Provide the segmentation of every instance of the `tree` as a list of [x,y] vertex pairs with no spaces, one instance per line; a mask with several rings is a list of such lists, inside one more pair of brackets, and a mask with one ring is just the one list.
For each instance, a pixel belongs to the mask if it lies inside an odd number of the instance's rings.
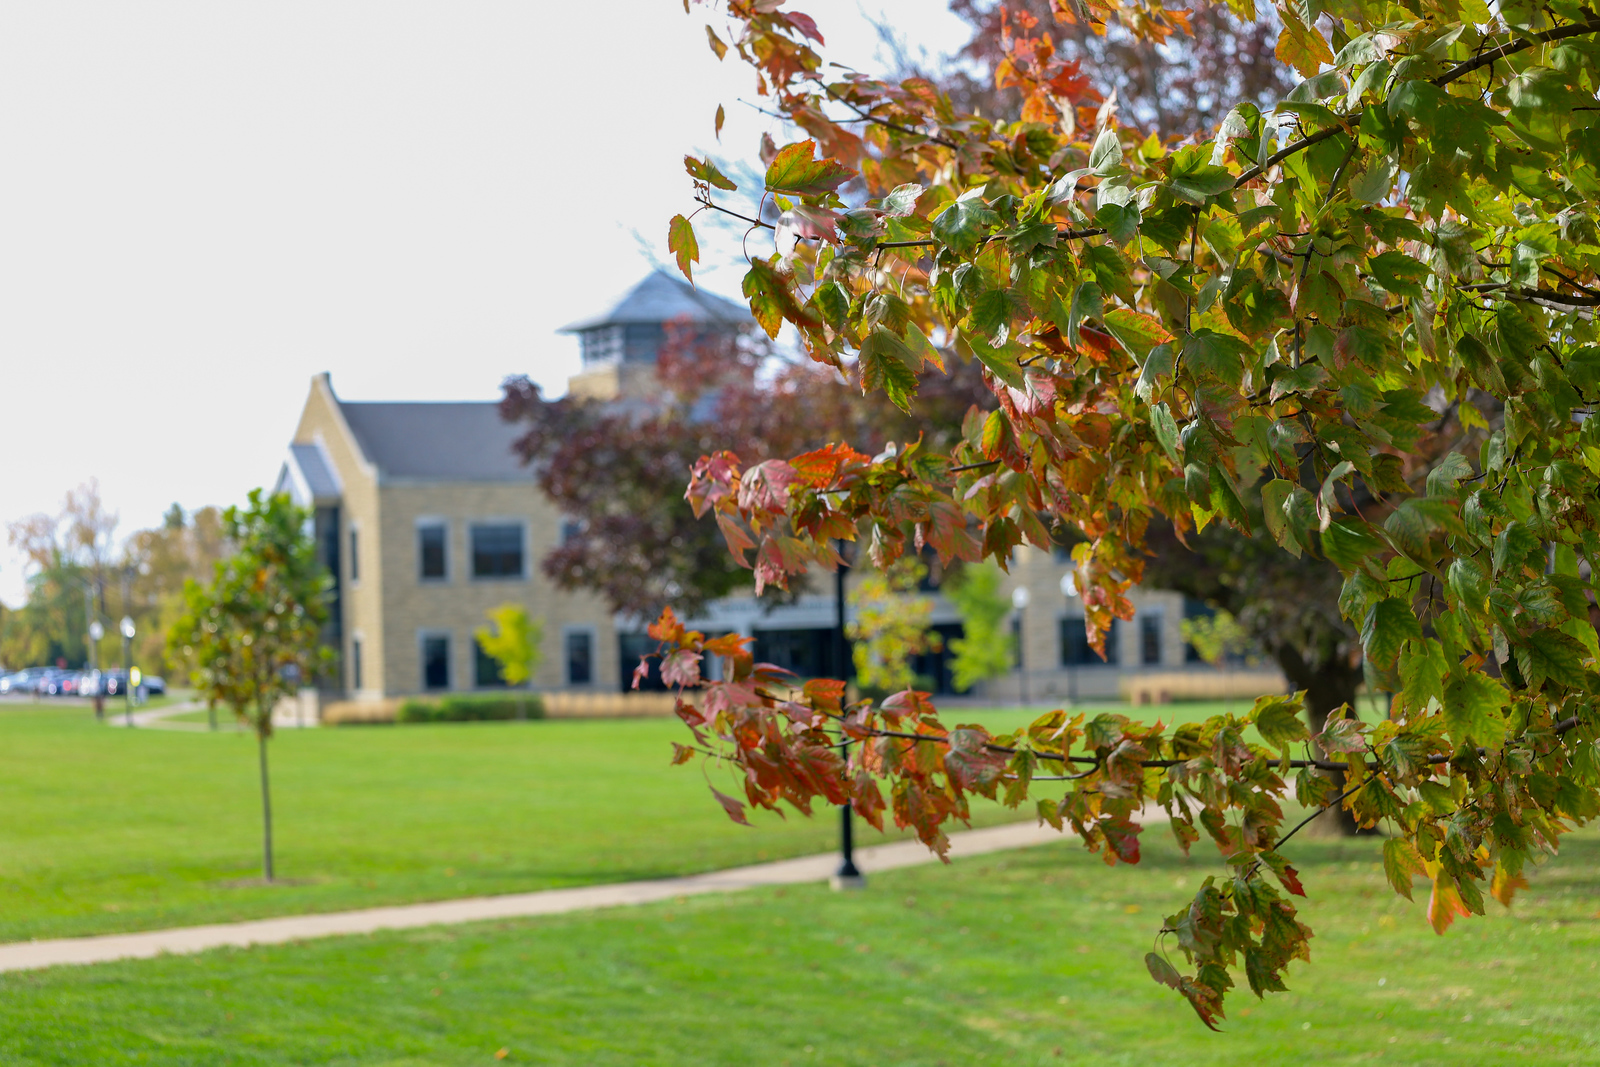
[[250,491],[247,508],[229,507],[222,515],[226,539],[234,546],[233,554],[215,563],[212,583],[204,586],[192,579],[185,584],[186,611],[167,636],[170,654],[189,663],[198,689],[208,701],[227,706],[256,733],[263,822],[263,880],[274,880],[271,804],[267,743],[273,732],[272,712],[280,700],[300,689],[331,663],[332,654],[322,643],[322,629],[328,618],[327,596],[331,580],[317,559],[307,511],[294,505],[286,494],[269,495],[258,489]]
[[[698,613],[708,602],[750,586],[749,571],[730,558],[715,527],[698,520],[681,487],[698,456],[719,449],[788,455],[841,436],[878,449],[894,436],[918,433],[912,421],[877,394],[866,398],[843,388],[836,370],[808,361],[777,358],[768,346],[748,341],[708,343],[671,335],[655,371],[660,387],[654,398],[611,401],[569,397],[547,402],[528,378],[510,378],[503,387],[502,416],[529,426],[516,448],[534,469],[541,489],[575,522],[541,566],[561,589],[597,591],[615,611],[651,618],[669,603],[688,615]],[[920,379],[929,438],[945,446],[953,442],[967,408],[989,396],[976,366],[957,365],[946,375],[931,367]]]
[[962,620],[963,635],[950,641],[950,649],[954,654],[951,664],[953,685],[959,691],[964,691],[985,680],[1002,676],[1013,668],[1015,653],[1015,642],[1005,622],[1012,609],[1009,600],[1000,594],[1001,572],[999,567],[990,563],[970,564],[953,570],[940,589],[956,608]]
[[[543,633],[543,620],[530,620],[525,608],[518,604],[507,602],[489,612],[491,625],[477,627],[475,631],[476,640],[485,653],[500,665],[504,682],[513,687],[525,686],[529,682],[542,659]],[[525,701],[519,699],[519,718],[526,718]]]
[[914,557],[902,557],[885,571],[867,572],[849,593],[850,604],[856,609],[856,618],[847,627],[857,679],[862,688],[887,694],[913,686],[912,658],[942,648],[942,637],[930,629],[933,601],[915,593],[928,572],[926,565]]
[[[1259,996],[1283,988],[1287,964],[1310,954],[1293,898],[1305,892],[1283,848],[1308,820],[1286,828],[1285,799],[1385,829],[1385,869],[1397,893],[1426,878],[1434,930],[1515,893],[1523,868],[1600,811],[1600,670],[1592,575],[1600,552],[1600,420],[1583,417],[1600,398],[1599,306],[1600,19],[1574,2],[1472,8],[1415,0],[1400,8],[1354,0],[1331,12],[1281,5],[1276,55],[1305,79],[1273,109],[1237,103],[1206,139],[1136,134],[1097,101],[1047,37],[1016,21],[1004,77],[1021,98],[1018,121],[965,113],[927,81],[890,82],[824,65],[815,23],[779,4],[735,5],[711,30],[714,48],[754,65],[759,91],[807,137],[775,150],[755,199],[779,199],[807,228],[768,254],[752,251],[743,291],[769,334],[790,323],[813,359],[911,411],[920,368],[933,360],[979,362],[999,409],[971,415],[952,449],[916,442],[871,456],[842,442],[787,459],[744,460],[729,450],[701,457],[688,490],[697,511],[714,515],[759,588],[835,559],[831,539],[861,537],[879,568],[926,543],[944,560],[1005,559],[1022,540],[1048,549],[1053,525],[1083,533],[1073,552],[1092,641],[1132,610],[1125,593],[1145,575],[1147,531],[1164,520],[1182,540],[1223,524],[1326,574],[1372,678],[1394,695],[1389,718],[1376,723],[1331,713],[1311,740],[1300,695],[1262,698],[1249,712],[1170,729],[1117,715],[1048,715],[1009,735],[944,726],[926,693],[847,703],[837,682],[791,689],[736,636],[707,640],[665,613],[652,629],[680,684],[710,691],[678,706],[700,752],[742,777],[743,805],[846,803],[881,826],[886,782],[894,818],[942,853],[948,820],[966,818],[970,794],[1027,801],[1114,863],[1138,861],[1141,808],[1159,803],[1184,847],[1208,835],[1229,864],[1163,923],[1171,948],[1147,955],[1148,969],[1214,1027],[1237,975]],[[1147,41],[1165,34],[1164,9],[1145,0],[1086,0],[1085,15]],[[739,211],[718,201],[739,191],[709,160],[689,158],[698,210]],[[669,230],[676,248],[694,247],[693,218],[678,216]],[[1463,445],[1440,450],[1437,426],[1453,419]],[[699,677],[705,654],[728,660],[713,683]],[[841,736],[858,742],[847,764],[835,750]]]

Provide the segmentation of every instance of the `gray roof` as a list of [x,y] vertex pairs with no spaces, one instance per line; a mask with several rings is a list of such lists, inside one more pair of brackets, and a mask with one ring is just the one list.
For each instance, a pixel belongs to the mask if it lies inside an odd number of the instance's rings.
[[732,326],[743,326],[754,321],[747,308],[735,302],[694,287],[682,280],[658,269],[643,279],[601,314],[573,322],[561,328],[561,332],[580,332],[612,325],[658,323],[680,320],[716,323]]
[[340,486],[337,478],[328,464],[321,447],[315,444],[290,444],[291,457],[314,500],[336,500],[340,495]]
[[513,441],[525,431],[519,425],[502,421],[496,402],[342,402],[339,407],[367,458],[376,465],[382,478],[433,481],[532,481],[533,474],[512,451]]

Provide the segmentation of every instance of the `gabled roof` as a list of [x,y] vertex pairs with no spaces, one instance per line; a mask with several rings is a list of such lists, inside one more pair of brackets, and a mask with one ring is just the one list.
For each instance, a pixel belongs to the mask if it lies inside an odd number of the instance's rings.
[[512,444],[526,429],[502,420],[495,402],[339,402],[339,408],[367,459],[377,467],[381,479],[413,479],[427,481],[532,481],[533,474],[512,451]]
[[745,306],[697,288],[661,270],[656,270],[639,282],[601,314],[576,321],[561,328],[561,332],[579,332],[615,325],[660,323],[678,320],[722,324],[733,328],[754,322]]
[[341,492],[341,486],[332,466],[319,444],[290,444],[291,457],[314,499],[337,499]]

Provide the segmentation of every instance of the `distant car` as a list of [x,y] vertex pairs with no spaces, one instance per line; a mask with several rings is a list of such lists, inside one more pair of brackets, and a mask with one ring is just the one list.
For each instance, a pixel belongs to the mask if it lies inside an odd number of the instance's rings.
[[113,669],[101,672],[100,684],[102,689],[100,695],[109,696],[121,696],[126,687],[125,674],[121,669]]
[[36,691],[41,695],[54,696],[67,695],[76,688],[75,681],[75,672],[62,669],[49,669],[40,679],[36,686]]
[[11,674],[0,680],[0,694],[7,694],[18,695],[35,693],[40,680],[48,668],[34,667],[24,669]]
[[142,678],[141,684],[148,695],[165,695],[167,690],[165,682],[163,678],[159,676],[147,675]]

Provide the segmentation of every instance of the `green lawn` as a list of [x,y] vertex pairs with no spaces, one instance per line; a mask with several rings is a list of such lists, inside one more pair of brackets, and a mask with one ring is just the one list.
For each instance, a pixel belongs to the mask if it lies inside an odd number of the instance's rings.
[[1304,911],[1316,930],[1312,964],[1291,967],[1292,992],[1260,1002],[1238,993],[1223,1035],[1206,1033],[1183,1002],[1149,981],[1141,960],[1159,925],[1216,865],[1209,854],[1185,862],[1154,828],[1140,867],[1111,869],[1069,844],[881,875],[858,895],[805,886],[554,918],[428,930],[0,977],[0,1060],[8,1064],[463,1065],[501,1062],[554,1064],[1109,1065],[1447,1064],[1465,1066],[1600,1064],[1600,1003],[1593,995],[1600,938],[1600,844],[1589,834],[1534,877],[1510,914],[1491,902],[1491,914],[1435,937],[1415,905],[1393,896],[1378,873],[1376,842],[1296,841],[1291,847],[1312,896]]
[[[268,887],[246,884],[259,873],[259,813],[253,736],[225,730],[218,733],[106,729],[84,708],[13,705],[0,708],[0,941],[118,931],[679,874],[826,850],[836,841],[836,819],[757,818],[757,831],[734,826],[710,798],[699,766],[669,767],[670,742],[686,736],[677,720],[559,721],[283,731],[271,742],[279,876],[291,884]],[[1022,720],[1019,712],[962,714],[998,727]],[[980,824],[1016,816],[992,806],[980,812]]]

